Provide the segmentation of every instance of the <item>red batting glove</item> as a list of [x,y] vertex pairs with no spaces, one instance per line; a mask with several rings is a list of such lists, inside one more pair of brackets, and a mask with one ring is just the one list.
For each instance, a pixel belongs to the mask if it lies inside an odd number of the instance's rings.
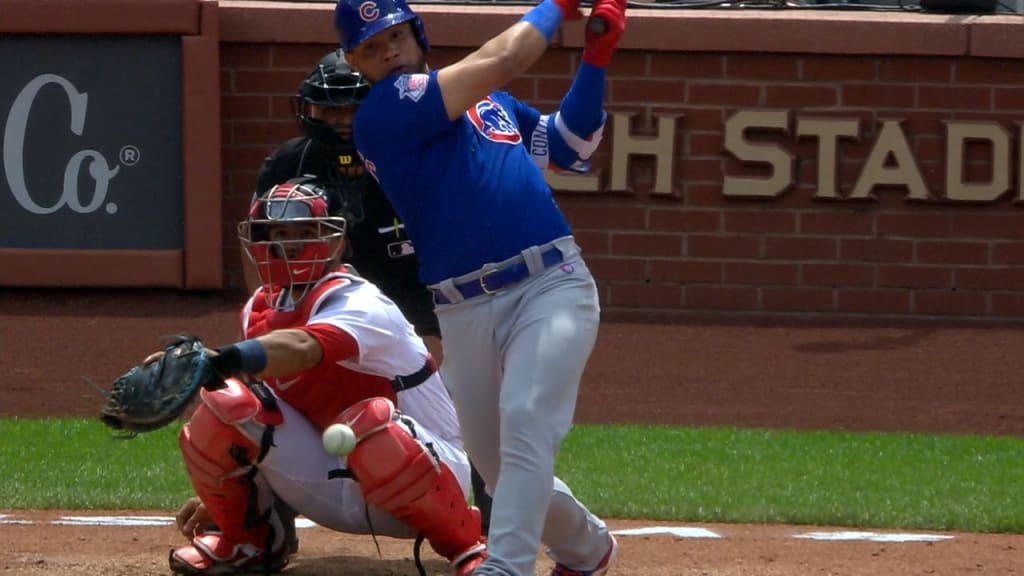
[[[594,66],[603,68],[607,67],[621,37],[625,29],[626,19],[626,0],[595,0],[586,27],[583,61]],[[595,19],[603,20],[604,25],[595,25]],[[601,28],[605,29],[603,33],[599,32]]]
[[580,9],[580,0],[551,0],[561,9],[563,16],[563,22],[581,19],[584,17]]

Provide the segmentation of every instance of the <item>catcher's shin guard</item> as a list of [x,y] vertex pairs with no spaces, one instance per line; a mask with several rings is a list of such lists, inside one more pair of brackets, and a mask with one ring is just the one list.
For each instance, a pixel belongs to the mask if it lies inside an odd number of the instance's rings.
[[377,397],[362,401],[345,410],[336,420],[351,426],[358,442],[347,458],[347,466],[355,477],[367,502],[389,513],[419,531],[437,553],[452,562],[457,574],[468,574],[484,555],[484,546],[481,541],[479,511],[467,504],[466,497],[452,471],[423,444],[396,422],[398,415],[390,399]]
[[203,401],[179,435],[179,443],[193,487],[220,531],[197,535],[191,544],[171,552],[170,563],[173,571],[184,574],[221,574],[252,570],[279,570],[287,564],[288,551],[285,545],[284,531],[277,514],[273,512],[273,496],[270,489],[257,480],[255,464],[260,461],[271,440],[272,432],[268,432],[258,441],[251,439],[236,426],[251,419],[264,424],[264,429],[270,431],[282,420],[279,412],[267,409],[251,390],[236,380],[228,380],[226,388],[202,392]]

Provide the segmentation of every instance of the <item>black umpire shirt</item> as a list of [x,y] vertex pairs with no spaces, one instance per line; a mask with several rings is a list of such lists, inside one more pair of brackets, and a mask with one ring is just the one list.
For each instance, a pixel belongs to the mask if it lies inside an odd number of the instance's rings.
[[433,309],[432,293],[418,280],[418,267],[412,243],[389,202],[373,178],[368,176],[363,192],[344,187],[340,169],[340,159],[332,154],[328,148],[305,136],[287,141],[266,158],[257,176],[257,193],[262,194],[273,186],[299,176],[312,175],[323,181],[332,183],[344,193],[351,215],[348,224],[349,251],[345,260],[361,275],[378,286],[384,294],[393,300],[421,335],[440,335],[440,330]]

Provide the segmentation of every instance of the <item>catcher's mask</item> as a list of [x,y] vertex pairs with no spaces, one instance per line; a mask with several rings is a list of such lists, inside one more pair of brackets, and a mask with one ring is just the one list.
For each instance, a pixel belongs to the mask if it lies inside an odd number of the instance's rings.
[[296,304],[337,260],[343,247],[346,230],[346,220],[331,206],[340,196],[310,177],[300,177],[275,186],[253,201],[248,217],[238,225],[238,237],[245,252],[256,268],[269,305],[280,288],[291,288],[291,301]]
[[348,52],[369,38],[386,29],[404,22],[411,22],[417,40],[424,53],[430,49],[422,20],[409,6],[405,0],[339,0],[336,5],[335,16],[335,27],[344,50]]

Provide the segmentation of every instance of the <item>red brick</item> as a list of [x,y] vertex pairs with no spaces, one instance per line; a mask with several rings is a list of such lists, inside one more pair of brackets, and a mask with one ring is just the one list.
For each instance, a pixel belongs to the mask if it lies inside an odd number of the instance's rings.
[[683,178],[689,181],[701,181],[722,182],[723,169],[722,160],[718,158],[691,158],[681,157],[677,164],[676,178]]
[[762,289],[762,309],[773,311],[823,312],[834,310],[835,305],[835,298],[834,291],[828,288],[768,287]]
[[750,311],[758,308],[758,296],[757,289],[752,287],[742,287],[691,285],[686,288],[685,297],[685,307],[690,309],[707,310],[729,310]]
[[996,265],[1005,265],[1009,264],[1024,265],[1024,242],[1003,242],[992,245],[992,263]]
[[1015,85],[1024,84],[1024,78],[1020,73],[1020,61],[1015,59],[962,58],[955,61],[954,68],[954,78],[956,82],[966,84],[976,84]]
[[843,238],[840,242],[840,258],[846,260],[876,262],[910,262],[913,255],[913,242],[902,240]]
[[962,109],[979,110],[992,109],[994,100],[992,87],[976,87],[954,86],[947,87],[933,86],[918,86],[918,106],[922,108],[931,108],[957,110]]
[[850,212],[807,212],[799,214],[799,233],[806,235],[826,235],[831,236],[868,235],[873,233],[874,225],[874,215],[865,213]]
[[782,57],[772,54],[759,55],[755,54],[735,54],[725,57],[725,74],[727,78],[781,81],[792,81],[799,79],[799,60],[789,57]]
[[257,169],[261,166],[264,159],[270,151],[269,147],[265,146],[234,146],[222,148],[222,170],[248,169]]
[[[725,56],[718,54],[703,54],[699,53],[677,54],[669,54],[653,51],[650,55],[650,75],[655,76],[661,76],[680,77],[689,79],[704,78],[714,79],[723,77],[725,72]],[[619,54],[613,60],[613,65]]]
[[1024,317],[1024,294],[1018,293],[995,293],[990,294],[991,314],[997,317]]
[[896,83],[920,84],[927,83],[950,83],[953,78],[953,67],[951,59],[946,57],[899,57],[881,60],[879,73],[881,82]]
[[801,265],[801,283],[805,285],[814,285],[840,287],[875,286],[875,267],[871,266],[839,263],[835,264],[806,263]]
[[945,290],[947,291],[918,291],[914,295],[913,313],[919,315],[982,316],[988,314],[987,294],[972,292],[956,292]]
[[877,72],[878,60],[866,58],[859,56],[847,56],[819,56],[809,57],[802,63],[801,79],[812,81],[835,81],[839,82],[870,81],[877,79]]
[[[271,52],[273,45],[267,44],[254,44],[220,43],[219,62],[222,69],[270,68]],[[315,61],[309,62],[310,69]]]
[[[292,94],[287,95],[269,95],[271,112],[270,113],[271,117],[277,119],[287,119],[294,122],[294,112],[292,106]],[[296,134],[299,135],[299,128],[296,123]]]
[[593,254],[602,254],[606,255],[610,253],[611,232],[603,230],[595,230],[591,231],[585,230],[573,230],[573,235],[576,242],[581,248],[586,258]]
[[764,254],[766,259],[781,260],[834,260],[837,255],[837,240],[833,238],[791,237],[783,237],[769,236],[764,239]]
[[683,287],[676,284],[650,284],[629,283],[625,284],[609,284],[608,289],[608,304],[612,306],[619,306],[635,308],[668,308],[675,309],[679,308],[683,300]]
[[953,272],[950,268],[934,266],[920,266],[892,265],[892,266],[878,266],[878,286],[885,288],[948,288],[952,287]]
[[994,106],[997,110],[1009,111],[1007,110],[1019,110],[1024,109],[1024,88],[994,88],[994,95],[995,99]]
[[850,107],[887,107],[910,108],[915,106],[915,86],[902,86],[887,84],[873,84],[849,83],[842,86],[840,105]]
[[679,79],[612,79],[608,81],[608,92],[610,99],[616,103],[641,103],[645,104],[670,102],[675,103],[682,103],[686,100],[687,86],[686,81]]
[[771,212],[763,211],[730,211],[724,213],[724,227],[726,232],[732,234],[759,233],[768,233],[783,234],[794,233],[796,229],[796,215],[789,212]]
[[721,232],[721,216],[719,211],[703,210],[693,210],[681,208],[650,208],[648,217],[650,229],[660,231],[691,232]]
[[700,83],[692,82],[688,87],[686,103],[692,105],[708,105],[720,107],[747,106],[757,106],[761,104],[761,87],[753,85],[726,83]]
[[717,133],[691,133],[686,134],[684,137],[687,143],[686,154],[690,157],[712,156],[717,157],[722,154],[724,147],[724,138],[723,134]]
[[852,289],[838,289],[837,311],[859,313],[894,314],[906,314],[910,312],[910,292],[903,290],[874,290]]
[[232,128],[235,142],[259,145],[268,145],[275,146],[286,140],[295,136],[295,123],[283,121],[249,121],[233,123]]
[[801,85],[770,85],[765,87],[765,105],[769,107],[790,107],[808,109],[834,107],[838,104],[838,88],[833,86]]
[[652,257],[670,257],[681,256],[683,252],[683,236],[675,234],[627,233],[612,232],[611,241],[611,254],[618,255],[628,255]]
[[[607,78],[611,79],[627,77],[667,76],[659,71],[651,71],[650,60],[650,53],[634,52],[618,51],[606,70]],[[564,72],[551,70],[545,73],[553,73],[571,75],[575,74],[575,67],[573,64],[568,72]],[[533,65],[529,72],[535,73]],[[666,75],[671,77],[677,75]]]
[[270,102],[269,97],[262,95],[232,95],[228,94],[221,97],[221,119],[248,118],[256,119],[261,118],[265,119],[270,116]]
[[989,262],[989,244],[982,242],[973,242],[966,240],[964,241],[917,241],[916,246],[916,260],[921,263],[932,264],[964,264],[983,265]]
[[687,256],[694,258],[718,258],[741,259],[755,259],[759,257],[760,247],[759,239],[754,236],[728,236],[706,235],[690,235],[687,239]]
[[235,92],[242,94],[294,94],[307,73],[299,70],[256,70],[242,74],[236,74],[234,81]]
[[283,45],[279,44],[274,47],[271,53],[271,68],[282,69],[297,69],[304,70],[308,74],[325,54],[337,49],[337,45],[307,44],[291,44]]
[[537,82],[536,78],[528,77],[518,77],[507,83],[502,89],[517,98],[531,102],[537,98]]
[[958,288],[966,290],[993,290],[997,291],[1014,290],[1024,290],[1024,268],[1017,266],[1012,267],[986,268],[981,267],[971,268],[958,268],[955,275],[955,283]]
[[978,239],[989,238],[1024,238],[1024,227],[1021,214],[985,214],[973,212],[960,212],[951,215],[951,232],[952,236]]
[[701,182],[693,182],[688,179],[684,179],[684,187],[686,202],[686,206],[704,208],[719,207],[733,204],[732,200],[724,197],[722,193],[722,186],[720,181],[711,183]]
[[642,282],[646,280],[646,271],[647,265],[645,260],[636,258],[623,258],[599,256],[586,256],[586,263],[596,279],[607,282],[612,281],[616,282],[629,281]]
[[799,283],[799,266],[795,263],[788,264],[778,263],[748,262],[725,262],[724,267],[724,284],[759,285],[794,285]]
[[606,229],[612,230],[619,229],[646,229],[646,209],[642,206],[607,203],[599,204],[573,204],[565,210],[573,228]]
[[682,124],[688,132],[711,132],[721,134],[723,130],[724,110],[720,108],[685,108],[681,111],[683,115]]
[[721,283],[723,263],[714,261],[687,260],[671,259],[652,259],[648,261],[651,282],[674,282],[683,284],[696,283]]

